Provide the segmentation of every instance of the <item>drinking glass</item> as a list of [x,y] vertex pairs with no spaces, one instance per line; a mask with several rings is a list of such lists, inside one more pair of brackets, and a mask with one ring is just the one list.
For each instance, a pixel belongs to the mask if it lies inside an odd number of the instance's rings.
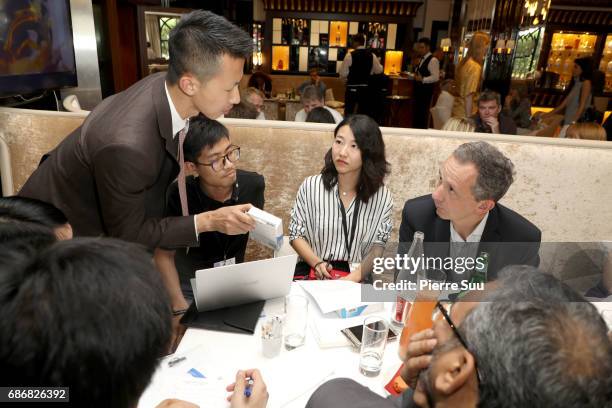
[[362,341],[360,353],[360,364],[359,362],[360,371],[363,375],[371,377],[379,375],[382,364],[384,352],[386,346],[389,327],[386,321],[377,316],[371,316],[364,319]]
[[290,295],[285,298],[285,310],[286,314],[283,326],[284,343],[287,350],[292,350],[303,345],[304,344],[308,318],[308,307],[309,301],[305,296],[297,295]]

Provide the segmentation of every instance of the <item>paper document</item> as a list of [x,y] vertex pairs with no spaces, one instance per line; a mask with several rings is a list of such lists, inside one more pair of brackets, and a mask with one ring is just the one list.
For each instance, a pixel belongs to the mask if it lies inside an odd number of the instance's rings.
[[269,213],[252,206],[252,208],[246,213],[255,220],[256,224],[255,229],[251,232],[249,237],[274,250],[278,250],[282,246],[283,240],[283,228],[281,219]]
[[319,280],[315,281],[304,281],[298,282],[301,286],[315,301],[323,314],[336,311],[344,308],[347,309],[355,308],[362,305],[372,304],[374,302],[363,302],[361,299],[362,286],[361,284],[345,280]]

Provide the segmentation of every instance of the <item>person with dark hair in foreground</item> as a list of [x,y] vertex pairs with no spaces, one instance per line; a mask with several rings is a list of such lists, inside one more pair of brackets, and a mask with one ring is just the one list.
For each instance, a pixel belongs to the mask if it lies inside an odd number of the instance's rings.
[[[438,184],[432,194],[408,200],[404,206],[399,234],[398,255],[406,254],[416,231],[424,232],[426,257],[454,258],[461,257],[475,259],[483,251],[489,253],[488,270],[489,280],[495,279],[497,272],[506,265],[519,264],[539,265],[539,247],[541,239],[541,232],[535,225],[517,213],[499,203],[514,181],[514,165],[502,152],[487,142],[481,141],[461,144],[441,166]],[[449,270],[449,279],[456,282],[470,278],[473,271],[467,271],[462,275]]]
[[289,238],[292,246],[301,258],[296,268],[296,276],[305,276],[313,268],[318,279],[331,279],[331,269],[352,270],[346,278],[357,282],[368,278],[372,268],[373,258],[381,256],[391,231],[393,200],[391,194],[384,184],[384,180],[389,171],[389,165],[386,160],[384,143],[379,127],[370,117],[363,115],[354,115],[345,119],[335,128],[333,145],[325,156],[324,167],[320,175],[308,177],[299,188],[290,219]]
[[309,112],[306,117],[306,122],[317,123],[327,123],[334,124],[335,120],[332,114],[324,107],[316,107]]
[[73,235],[72,228],[66,216],[58,209],[54,205],[35,199],[24,197],[13,196],[9,197],[0,197],[0,220],[13,219],[11,220],[30,222],[43,225],[53,230],[58,240],[72,239]]
[[[80,407],[98,407],[131,408],[135,406],[157,367],[158,360],[167,350],[171,334],[171,307],[161,280],[151,261],[150,255],[141,246],[111,239],[85,238],[58,243],[42,251],[36,256],[9,270],[0,270],[0,353],[0,384],[7,386],[69,387],[70,405]],[[250,401],[244,397],[244,388],[247,372],[241,370],[236,377],[237,383],[230,388],[236,390],[230,398],[232,407],[265,406],[267,391],[258,372],[251,375],[255,382]],[[162,403],[159,407],[194,407],[193,404],[173,400]]]
[[552,276],[526,266],[511,266],[500,272],[500,278],[482,302],[467,301],[440,305],[446,312],[446,316],[437,308],[432,329],[413,334],[401,377],[411,386],[397,401],[385,399],[349,379],[338,379],[327,382],[314,392],[306,408],[331,407],[340,408],[393,407],[497,407],[501,408],[528,407],[609,407],[612,401],[612,344],[607,336],[607,327],[596,308],[567,286]]
[[[188,176],[186,182],[189,214],[206,214],[207,221],[199,236],[199,245],[188,249],[158,248],[155,252],[155,259],[171,298],[172,306],[175,313],[174,325],[176,337],[180,337],[178,322],[182,316],[179,312],[186,311],[193,296],[190,281],[196,270],[243,262],[249,235],[245,233],[255,221],[245,213],[253,206],[263,209],[265,184],[263,176],[254,172],[235,169],[240,156],[240,147],[231,143],[229,132],[223,124],[200,115],[192,119],[184,146],[186,166],[190,173],[195,173],[198,177]],[[176,182],[169,187],[166,217],[179,216],[181,209],[178,186]]]
[[67,216],[77,236],[109,236],[143,244],[152,249],[159,246],[195,246],[206,219],[201,213],[187,216],[186,211],[179,217],[164,218],[166,189],[180,173],[179,182],[185,178],[181,155],[183,138],[188,128],[188,119],[200,113],[210,118],[216,118],[230,111],[231,107],[240,101],[239,90],[245,59],[251,57],[253,46],[248,34],[222,17],[208,11],[196,10],[182,17],[170,34],[168,72],[150,75],[125,90],[102,101],[76,130],[66,137],[48,156],[26,182],[19,195],[39,199],[53,204]]

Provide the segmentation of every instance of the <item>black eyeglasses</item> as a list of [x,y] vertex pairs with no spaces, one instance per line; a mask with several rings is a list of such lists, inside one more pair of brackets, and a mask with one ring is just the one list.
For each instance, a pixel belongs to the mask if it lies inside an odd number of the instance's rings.
[[232,163],[237,162],[240,158],[240,147],[233,145],[229,147],[231,149],[223,156],[209,163],[195,162],[195,164],[205,166],[209,166],[216,172],[222,170],[226,164],[226,160]]
[[[477,375],[477,379],[479,384],[483,383],[483,379],[477,365],[476,356],[472,353],[465,340],[458,330],[456,326],[450,317],[449,312],[442,303],[443,302],[438,301],[432,317],[435,322],[437,316],[437,312],[439,311],[452,330],[454,334],[464,348],[473,355],[474,359],[475,368]],[[447,304],[448,309],[450,310],[453,304],[449,302]]]

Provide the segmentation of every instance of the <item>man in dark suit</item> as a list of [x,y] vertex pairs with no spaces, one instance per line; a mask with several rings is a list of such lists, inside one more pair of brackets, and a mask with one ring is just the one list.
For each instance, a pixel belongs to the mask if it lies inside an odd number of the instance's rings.
[[[423,231],[425,239],[425,257],[455,258],[460,255],[474,257],[484,252],[489,253],[488,274],[489,281],[494,279],[498,271],[506,265],[517,264],[539,265],[539,244],[541,240],[541,232],[537,227],[517,213],[498,203],[513,182],[514,167],[511,161],[496,148],[483,141],[463,144],[457,148],[441,167],[438,185],[432,194],[406,201],[403,211],[399,235],[400,244],[397,252],[402,255],[406,253],[416,231]],[[456,281],[470,277],[455,272],[450,279]]]
[[181,164],[180,153],[189,118],[200,113],[214,119],[227,112],[240,101],[238,86],[243,73],[245,59],[251,56],[252,43],[248,34],[221,17],[206,11],[195,11],[183,17],[171,34],[169,42],[170,61],[167,74],[161,73],[149,76],[122,92],[105,99],[92,111],[83,124],[61,142],[28,180],[19,194],[52,203],[66,214],[77,236],[93,236],[106,235],[141,243],[150,248],[196,246],[198,233],[218,228],[229,234],[244,233],[254,226],[252,219],[244,213],[249,208],[229,211],[214,219],[207,213],[164,218],[167,186],[178,177]]

